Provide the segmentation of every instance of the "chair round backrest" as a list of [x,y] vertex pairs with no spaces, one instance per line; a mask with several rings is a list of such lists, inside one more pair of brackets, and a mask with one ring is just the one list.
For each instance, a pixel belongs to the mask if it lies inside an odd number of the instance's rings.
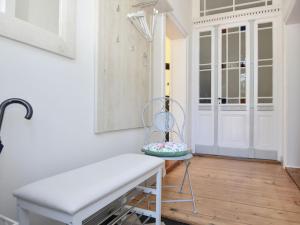
[[174,117],[172,113],[168,112],[159,112],[154,115],[154,120],[153,122],[156,129],[162,132],[170,132],[172,131],[174,127],[176,122]]
[[[178,101],[175,100],[168,97],[162,97],[158,98],[155,98],[149,101],[144,107],[142,115],[142,120],[144,128],[147,130],[145,138],[145,143],[149,143],[150,138],[153,133],[161,133],[164,137],[166,133],[174,133],[179,138],[182,143],[184,143],[184,137],[185,117],[185,113],[183,108]],[[176,107],[176,116],[180,116],[180,113],[183,121],[179,124],[173,113]],[[171,112],[165,108],[168,103],[170,109],[172,108]],[[153,118],[149,121],[145,118]]]

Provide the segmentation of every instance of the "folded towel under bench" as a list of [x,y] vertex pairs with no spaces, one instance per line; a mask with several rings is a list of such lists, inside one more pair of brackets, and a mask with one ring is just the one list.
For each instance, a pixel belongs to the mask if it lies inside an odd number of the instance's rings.
[[14,195],[17,199],[36,204],[36,205],[68,214],[72,215],[107,196],[131,182],[141,177],[145,174],[152,170],[162,167],[164,161],[158,158],[137,154],[125,154],[90,165],[64,173],[30,184],[15,191]]

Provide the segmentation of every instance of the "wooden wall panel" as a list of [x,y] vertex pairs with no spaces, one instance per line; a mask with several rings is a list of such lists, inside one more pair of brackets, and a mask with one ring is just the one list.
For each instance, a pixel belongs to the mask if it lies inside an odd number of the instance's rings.
[[149,99],[150,93],[150,43],[145,40],[127,18],[129,12],[137,11],[138,9],[131,7],[135,0],[100,0],[98,3],[98,31],[97,48],[96,89],[96,132],[104,132],[128,129],[137,128],[142,126],[141,119],[142,108]]

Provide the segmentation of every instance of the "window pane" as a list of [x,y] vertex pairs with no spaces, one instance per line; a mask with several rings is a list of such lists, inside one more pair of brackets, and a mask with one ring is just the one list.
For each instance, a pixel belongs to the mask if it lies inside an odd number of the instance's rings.
[[206,64],[211,63],[211,37],[201,37],[200,40],[200,64]]
[[206,0],[206,8],[207,10],[212,9],[220,8],[221,7],[232,6],[233,4],[233,0]]
[[[59,33],[59,20],[60,14],[59,16],[60,8],[60,0],[41,0],[35,1],[15,0],[15,17],[31,24],[34,25],[51,32],[57,34]],[[5,0],[8,2],[13,2],[10,0]]]
[[204,1],[206,0],[200,0],[200,11],[204,11]]
[[228,12],[232,12],[233,11],[233,7],[229,7],[231,8],[219,9],[218,9],[206,12],[206,15],[212,15],[224,13]]
[[0,11],[1,13],[5,13],[6,9],[6,0],[0,0]]
[[265,2],[260,2],[258,3],[254,3],[245,5],[239,6],[236,7],[236,10],[240,10],[253,8],[258,7],[265,6]]
[[233,61],[239,61],[239,33],[228,34],[228,51],[229,49],[228,56],[228,61],[232,62]]
[[[200,2],[200,11],[202,12],[206,10],[206,15],[211,15],[234,11],[233,3],[235,2],[235,10],[240,10],[253,8],[258,7],[263,7],[267,5],[272,5],[272,0],[263,1],[257,0],[206,0],[206,9],[204,5],[205,5],[204,0],[199,0]],[[200,14],[200,16],[204,16],[204,14]]]
[[273,50],[272,45],[273,47],[272,33],[272,29],[266,29],[262,30],[259,30],[258,33],[258,58],[261,59],[268,59],[273,57]]
[[200,98],[211,98],[211,71],[204,71],[200,72],[200,80],[199,78],[200,84]]
[[240,4],[249,3],[257,2],[259,0],[235,0],[236,4]]
[[237,97],[238,99],[239,95],[239,71],[238,69],[236,70],[228,70],[228,97],[230,98]]
[[262,68],[258,68],[258,97],[272,97],[273,95],[272,85],[273,81],[272,76],[272,67],[260,67]]

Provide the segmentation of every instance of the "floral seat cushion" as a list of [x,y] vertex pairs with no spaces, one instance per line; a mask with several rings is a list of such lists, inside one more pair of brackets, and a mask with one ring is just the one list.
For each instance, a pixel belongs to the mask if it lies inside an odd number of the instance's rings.
[[170,157],[171,156],[183,156],[189,153],[189,151],[186,144],[182,143],[166,142],[164,143],[152,143],[144,146],[143,149],[144,152],[149,155],[160,156]]

